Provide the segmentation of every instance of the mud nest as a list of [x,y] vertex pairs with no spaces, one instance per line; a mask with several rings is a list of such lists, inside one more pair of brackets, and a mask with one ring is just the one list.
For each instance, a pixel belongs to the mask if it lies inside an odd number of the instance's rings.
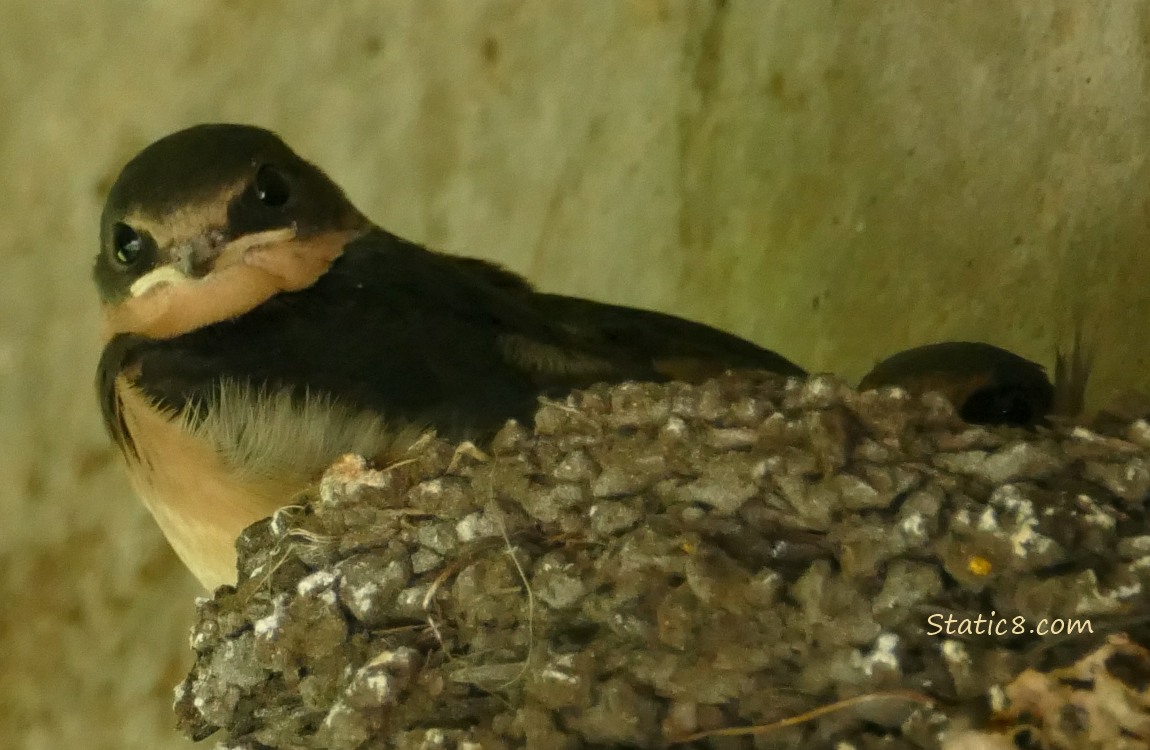
[[914,399],[895,389],[858,393],[831,377],[801,381],[731,375],[703,384],[628,384],[598,387],[541,406],[532,429],[509,422],[484,455],[429,438],[392,466],[372,468],[349,456],[333,466],[315,492],[247,530],[240,541],[240,583],[200,602],[191,640],[197,663],[176,692],[181,730],[198,740],[218,731],[224,748],[255,749],[712,747],[717,748],[1143,748],[1150,733],[1150,659],[1144,649],[1150,550],[1145,502],[1150,491],[1150,425],[1144,421],[1022,430],[967,426],[941,397]]

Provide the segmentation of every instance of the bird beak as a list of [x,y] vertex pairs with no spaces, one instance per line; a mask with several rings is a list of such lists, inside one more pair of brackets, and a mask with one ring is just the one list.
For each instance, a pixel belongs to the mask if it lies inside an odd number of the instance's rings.
[[261,247],[289,241],[296,236],[296,228],[292,226],[247,234],[225,242],[219,235],[209,234],[198,235],[188,240],[174,243],[167,252],[170,261],[154,269],[135,281],[130,288],[130,297],[139,297],[158,287],[167,285],[193,283],[224,269],[243,262],[250,252]]

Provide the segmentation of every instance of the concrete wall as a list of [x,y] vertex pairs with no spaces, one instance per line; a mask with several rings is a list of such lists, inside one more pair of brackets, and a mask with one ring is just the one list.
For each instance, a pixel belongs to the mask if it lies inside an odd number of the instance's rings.
[[868,0],[402,0],[341,2],[2,0],[0,9],[0,477],[0,747],[172,748],[185,746],[168,730],[170,689],[183,669],[193,586],[126,488],[98,422],[90,381],[98,351],[96,303],[88,276],[102,194],[124,160],[160,134],[202,120],[248,121],[272,127],[344,185],[365,212],[392,230],[444,250],[497,259],[550,289],[671,311],[732,329],[808,365],[857,378],[877,356],[914,344],[945,338],[974,338],[1001,344],[1045,363],[1077,317],[1098,351],[1094,398],[1115,387],[1146,386],[1150,342],[1139,334],[1150,303],[1144,254],[1150,234],[1150,110],[1146,69],[1150,6],[1139,0],[872,2]]

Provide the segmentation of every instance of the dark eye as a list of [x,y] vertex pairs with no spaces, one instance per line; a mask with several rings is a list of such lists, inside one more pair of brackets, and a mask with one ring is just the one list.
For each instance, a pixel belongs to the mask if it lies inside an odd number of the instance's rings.
[[993,387],[981,390],[971,395],[960,410],[960,415],[965,421],[976,424],[1026,426],[1043,417],[1032,406],[1027,392],[1017,387]]
[[290,197],[291,187],[286,177],[273,166],[265,164],[258,169],[255,177],[254,186],[256,196],[265,206],[276,208],[284,206]]
[[113,228],[112,234],[113,252],[115,259],[124,266],[130,266],[138,259],[143,249],[143,243],[139,234],[127,224],[117,223]]

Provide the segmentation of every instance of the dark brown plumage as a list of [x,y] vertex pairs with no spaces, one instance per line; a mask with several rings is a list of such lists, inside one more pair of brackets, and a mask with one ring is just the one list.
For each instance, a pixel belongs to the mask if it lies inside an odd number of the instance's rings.
[[369,223],[319,169],[301,159],[269,131],[241,125],[202,125],[173,134],[148,147],[125,167],[110,192],[101,222],[101,248],[94,273],[105,311],[107,343],[99,365],[98,388],[105,421],[124,454],[134,484],[181,556],[206,586],[234,578],[234,539],[244,526],[270,513],[345,451],[387,461],[427,428],[451,439],[484,441],[508,419],[530,420],[538,399],[602,381],[701,379],[734,367],[801,375],[804,371],[783,357],[732,335],[668,315],[537,292],[519,276],[486,262],[436,253],[401,239]]
[[1054,388],[1041,366],[999,347],[979,342],[940,342],[900,352],[881,361],[860,381],[859,389],[864,390],[887,386],[899,386],[916,395],[929,391],[939,392],[948,398],[964,421],[977,424],[1031,426],[1041,423],[1051,412],[1054,401]]

